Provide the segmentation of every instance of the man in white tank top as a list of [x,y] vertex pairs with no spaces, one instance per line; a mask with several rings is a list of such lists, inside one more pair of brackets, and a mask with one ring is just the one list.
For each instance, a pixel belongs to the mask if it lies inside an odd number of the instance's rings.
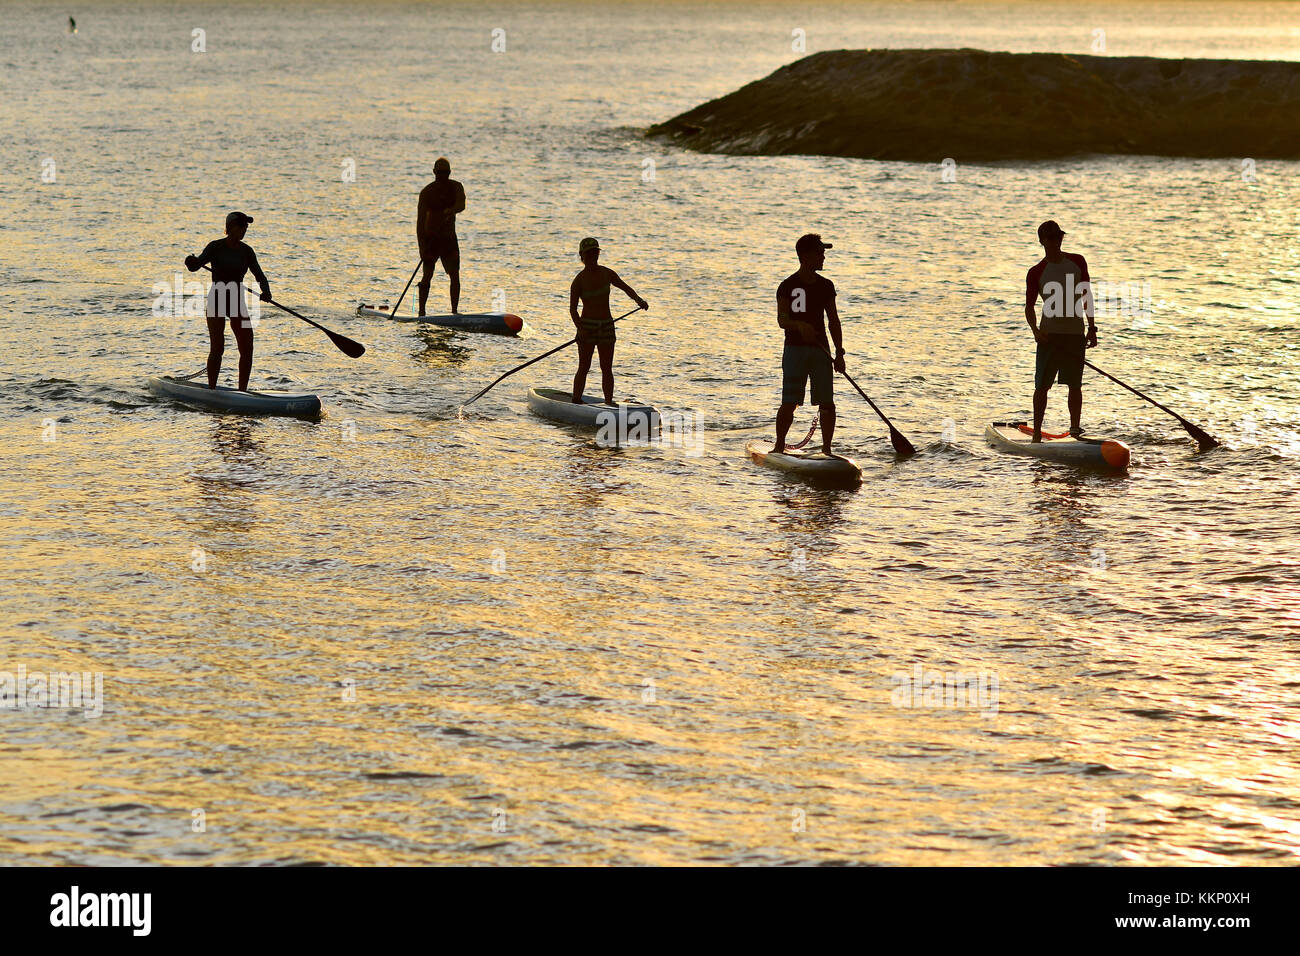
[[[1049,220],[1038,226],[1038,237],[1046,256],[1027,272],[1025,307],[1026,318],[1037,343],[1033,405],[1033,442],[1040,442],[1048,395],[1054,379],[1068,388],[1067,403],[1071,419],[1070,434],[1078,437],[1082,432],[1080,421],[1082,402],[1081,382],[1086,349],[1098,345],[1088,267],[1083,256],[1061,251],[1064,233],[1055,221]],[[1038,299],[1043,301],[1041,323],[1037,311]]]

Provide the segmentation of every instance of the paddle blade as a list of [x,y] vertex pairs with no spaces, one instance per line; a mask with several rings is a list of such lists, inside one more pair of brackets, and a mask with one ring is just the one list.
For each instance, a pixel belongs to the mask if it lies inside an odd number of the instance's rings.
[[477,400],[489,391],[496,383],[493,383],[480,391],[466,401],[460,406],[460,410],[463,411],[463,409]]
[[363,355],[366,350],[364,345],[333,331],[323,329],[337,348],[345,354],[353,358],[357,358]]
[[904,456],[911,456],[916,454],[916,449],[904,435],[891,425],[890,428],[890,437],[891,443],[897,454]]
[[1201,428],[1192,423],[1185,420],[1180,420],[1185,429],[1198,443],[1200,450],[1204,451],[1221,446],[1219,442]]

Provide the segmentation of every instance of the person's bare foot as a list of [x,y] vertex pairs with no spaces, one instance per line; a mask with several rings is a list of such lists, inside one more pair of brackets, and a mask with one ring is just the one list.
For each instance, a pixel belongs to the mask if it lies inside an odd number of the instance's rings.
[[834,456],[830,445],[822,445],[822,454],[826,456]]
[[582,405],[583,401],[581,396],[572,396],[572,403]]
[[1031,443],[1042,443],[1042,435],[1041,430],[1034,430],[1031,439]]
[[1076,439],[1081,437],[1083,434],[1083,430],[1081,426],[1077,424],[1072,424],[1069,430],[1069,434]]

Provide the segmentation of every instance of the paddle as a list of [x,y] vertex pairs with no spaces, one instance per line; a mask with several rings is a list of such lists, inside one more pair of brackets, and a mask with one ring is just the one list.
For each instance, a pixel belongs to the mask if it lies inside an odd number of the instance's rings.
[[897,454],[907,456],[916,454],[916,449],[910,442],[889,420],[870,398],[846,372],[841,372],[844,377],[868,403],[889,429],[891,443]]
[[[270,304],[302,320],[326,333],[337,348],[349,357],[356,358],[364,354],[366,350],[364,345],[333,331],[289,308],[269,298]],[[211,267],[206,264],[202,267],[211,272]]]
[[352,358],[357,358],[364,354],[367,349],[362,344],[333,331],[289,308],[271,299],[269,303],[302,320],[326,333],[335,346],[342,352]]
[[408,281],[397,301],[390,311],[390,316],[395,316],[405,295],[419,270],[423,262],[423,259],[419,260]]
[[[567,342],[508,371],[463,404],[462,409],[475,401],[507,377],[529,366],[574,344],[578,341],[576,337]],[[621,316],[610,320],[610,324],[616,323],[638,311],[640,307],[637,307]]]
[[1164,405],[1118,379],[1085,359],[1085,364],[1090,368],[1176,418],[1184,428],[1198,443],[1201,450],[1206,450],[1220,446],[1219,442],[1198,426],[1184,418]]
[[[858,392],[868,403],[875,412],[889,428],[891,444],[898,455],[909,456],[916,454],[916,449],[910,442],[889,420],[872,400],[845,371],[840,373]],[[826,355],[830,356],[830,352],[826,351]]]

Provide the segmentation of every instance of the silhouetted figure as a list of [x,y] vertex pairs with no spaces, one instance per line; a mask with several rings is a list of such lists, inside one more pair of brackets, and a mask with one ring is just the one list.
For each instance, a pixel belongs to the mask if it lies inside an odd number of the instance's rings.
[[422,279],[418,286],[418,314],[424,317],[431,279],[436,262],[441,259],[450,282],[450,303],[453,314],[458,311],[460,288],[459,272],[460,256],[455,226],[455,216],[466,209],[465,193],[461,183],[450,179],[450,162],[441,156],[434,164],[435,180],[421,190],[417,211],[417,236],[423,268]]
[[[1038,226],[1038,237],[1045,250],[1045,257],[1027,272],[1024,314],[1036,340],[1033,442],[1039,442],[1049,392],[1054,380],[1068,387],[1067,403],[1071,420],[1070,435],[1081,436],[1082,378],[1086,349],[1098,345],[1088,267],[1083,255],[1062,252],[1061,244],[1065,234],[1056,221],[1050,220]],[[1041,298],[1043,302],[1041,324],[1036,313],[1037,302]]]
[[[782,402],[777,413],[774,453],[783,453],[796,408],[804,403],[806,385],[811,381],[810,396],[812,404],[818,405],[823,452],[830,455],[836,422],[836,408],[833,397],[833,371],[845,372],[842,332],[835,300],[836,291],[832,281],[818,274],[825,264],[825,249],[832,248],[832,244],[823,242],[818,234],[805,234],[795,243],[800,268],[780,284],[777,291],[777,321],[786,334],[782,357]],[[837,350],[832,361],[827,338],[827,328]]]
[[73,17],[69,16],[68,20],[69,26],[69,32],[75,34],[77,31],[76,22]]
[[579,246],[579,255],[585,267],[575,276],[570,289],[570,314],[577,331],[578,366],[573,383],[572,401],[580,405],[594,350],[598,350],[601,370],[603,395],[606,404],[613,405],[614,380],[612,363],[616,340],[616,328],[610,311],[609,298],[612,286],[620,288],[645,311],[649,305],[612,270],[598,263],[600,248],[595,238],[583,238]]
[[261,287],[260,301],[270,301],[272,297],[268,281],[259,264],[252,248],[242,241],[252,218],[236,211],[227,216],[225,237],[210,242],[197,257],[190,255],[185,258],[185,266],[192,272],[209,263],[212,269],[212,283],[208,293],[206,312],[210,343],[207,370],[209,389],[216,388],[225,346],[224,325],[228,319],[239,349],[239,390],[247,391],[253,356],[253,327],[249,317],[242,283],[246,272],[251,271]]

